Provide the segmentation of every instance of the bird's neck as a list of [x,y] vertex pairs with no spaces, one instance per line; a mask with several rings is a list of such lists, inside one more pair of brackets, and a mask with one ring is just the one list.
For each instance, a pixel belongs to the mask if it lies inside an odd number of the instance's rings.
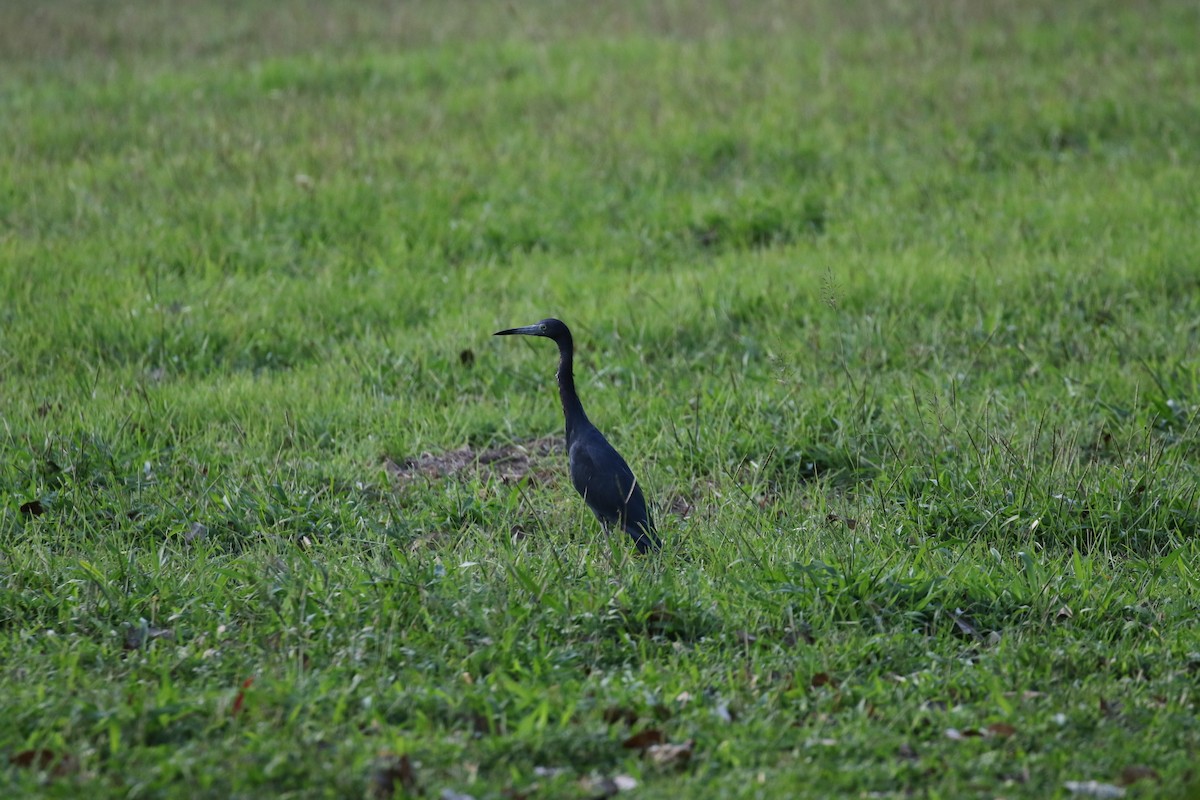
[[573,433],[589,422],[587,418],[575,388],[573,373],[573,347],[570,339],[559,343],[560,359],[557,375],[557,382],[565,419],[567,442],[570,443]]

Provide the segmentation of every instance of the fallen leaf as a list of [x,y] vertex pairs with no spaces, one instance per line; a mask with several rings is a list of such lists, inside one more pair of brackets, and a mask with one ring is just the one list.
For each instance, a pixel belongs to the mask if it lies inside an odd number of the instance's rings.
[[633,777],[625,775],[618,775],[613,777],[613,781],[616,785],[619,791],[629,791],[637,787],[638,783]]
[[659,744],[653,745],[646,749],[645,756],[653,763],[660,766],[672,766],[681,768],[689,762],[694,750],[695,741],[690,739],[681,744]]
[[254,677],[249,677],[243,681],[232,705],[231,710],[231,716],[236,717],[242,710],[245,700],[246,692],[254,682]]
[[1122,786],[1127,786],[1142,780],[1152,780],[1156,782],[1161,782],[1161,777],[1159,773],[1152,768],[1140,765],[1131,765],[1125,767],[1118,778],[1117,783]]
[[20,513],[30,516],[39,516],[45,513],[47,509],[39,500],[34,500],[22,504],[19,508]]
[[61,777],[77,771],[78,765],[74,757],[66,753],[59,753],[46,748],[23,750],[10,757],[9,762],[14,766],[45,771],[55,777]]
[[1115,785],[1090,780],[1088,781],[1068,781],[1063,785],[1070,793],[1105,800],[1115,800],[1125,795],[1125,789]]
[[1074,615],[1073,611],[1066,605],[1062,605],[1055,614],[1055,619],[1060,622],[1072,618]]
[[1017,731],[1014,726],[1006,723],[991,723],[985,729],[987,734],[994,737],[1007,738],[1015,735]]
[[840,682],[835,678],[824,672],[820,672],[813,675],[810,682],[810,686],[814,688],[829,686],[835,689],[840,686]]
[[383,800],[395,797],[397,788],[403,789],[408,794],[419,794],[415,773],[408,754],[398,756],[384,752],[376,761],[372,769],[369,784],[369,796],[378,800]]
[[627,749],[638,749],[643,750],[655,745],[659,745],[666,741],[666,737],[661,730],[653,728],[648,728],[625,739],[621,746]]

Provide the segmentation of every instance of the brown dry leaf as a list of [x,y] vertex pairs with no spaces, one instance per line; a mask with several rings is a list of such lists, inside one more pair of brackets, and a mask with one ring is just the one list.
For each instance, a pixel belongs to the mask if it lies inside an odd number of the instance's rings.
[[47,771],[52,777],[62,777],[78,771],[78,764],[75,758],[67,753],[60,753],[46,748],[22,750],[9,758],[9,763],[18,767]]
[[659,766],[671,766],[682,768],[689,762],[694,750],[695,742],[692,738],[681,744],[656,744],[646,749],[645,756],[653,763]]
[[1116,782],[1118,785],[1127,786],[1142,780],[1151,780],[1155,782],[1161,783],[1161,777],[1159,773],[1152,768],[1141,765],[1129,765],[1124,768],[1121,773]]
[[835,689],[839,687],[840,683],[837,679],[832,677],[828,673],[820,672],[813,675],[810,682],[810,687],[817,688],[827,686]]
[[416,794],[420,793],[412,763],[407,754],[398,756],[384,752],[376,761],[372,769],[369,782],[369,797],[379,800],[395,797],[398,787],[408,794]]
[[239,690],[231,707],[231,716],[236,717],[243,709],[246,697],[246,692],[252,685],[254,681],[254,677],[249,677],[243,681]]
[[1007,738],[1017,734],[1015,727],[1007,723],[991,723],[984,729],[988,736],[1000,738]]
[[666,737],[661,730],[653,728],[648,728],[627,738],[623,741],[622,746],[627,749],[635,749],[644,750],[652,746],[661,744],[666,741]]

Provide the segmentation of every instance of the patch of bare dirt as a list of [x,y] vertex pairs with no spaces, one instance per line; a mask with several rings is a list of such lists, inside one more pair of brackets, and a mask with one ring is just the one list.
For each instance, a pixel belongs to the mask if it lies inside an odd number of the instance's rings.
[[486,449],[474,448],[468,445],[457,449],[440,453],[425,452],[417,456],[396,460],[390,457],[385,458],[385,466],[389,474],[401,484],[422,478],[435,479],[457,475],[464,472],[497,479],[504,483],[519,481],[529,475],[540,481],[549,475],[549,467],[543,463],[554,454],[562,454],[564,447],[563,436],[550,435],[535,439]]

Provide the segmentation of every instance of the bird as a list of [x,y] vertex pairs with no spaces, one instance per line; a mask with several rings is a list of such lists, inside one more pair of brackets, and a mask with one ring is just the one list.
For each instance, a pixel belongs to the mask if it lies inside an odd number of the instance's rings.
[[606,534],[616,524],[631,537],[639,553],[660,549],[661,545],[640,485],[625,460],[588,418],[575,388],[573,369],[574,348],[572,335],[566,324],[556,318],[547,318],[533,325],[498,331],[495,336],[522,335],[550,338],[557,344],[560,358],[556,377],[565,420],[565,440],[571,478],[573,485],[600,522]]

